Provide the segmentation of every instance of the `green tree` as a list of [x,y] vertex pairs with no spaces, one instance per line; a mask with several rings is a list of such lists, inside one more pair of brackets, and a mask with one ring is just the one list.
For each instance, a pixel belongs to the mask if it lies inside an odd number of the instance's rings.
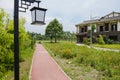
[[[91,30],[88,30],[88,32],[90,36],[91,39],[91,32],[92,34],[92,41],[94,44],[95,40],[94,32],[96,28],[95,24],[91,24]],[[87,39],[86,37],[85,40]],[[87,40],[89,41],[89,39]],[[89,43],[91,42],[87,42]]]
[[7,26],[8,22],[7,21],[9,16],[4,10],[0,8],[0,80],[8,70],[12,70],[13,68],[13,61],[14,63],[13,58],[13,49],[12,47],[13,43],[13,34],[8,33],[6,29],[6,28],[8,25]]
[[95,24],[92,24],[92,32],[93,34],[96,28]]
[[55,44],[57,42],[57,38],[61,36],[63,32],[63,28],[62,23],[61,25],[57,19],[55,19],[49,23],[46,29],[45,35],[49,37],[50,37],[52,43],[52,39],[54,38],[55,40]]
[[68,31],[64,31],[62,35],[62,40],[68,40],[69,41],[76,40],[76,36],[74,32],[72,32],[72,33]]

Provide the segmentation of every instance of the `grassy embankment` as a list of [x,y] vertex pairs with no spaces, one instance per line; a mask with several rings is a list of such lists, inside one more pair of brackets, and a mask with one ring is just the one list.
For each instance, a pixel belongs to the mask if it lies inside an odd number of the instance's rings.
[[[21,53],[20,60],[21,60],[20,63],[20,80],[29,80],[29,73],[31,65],[33,55],[34,49],[31,49],[31,47],[28,48],[24,50],[21,50],[20,53]],[[0,79],[1,80],[14,80],[14,72],[12,71],[8,71],[10,72],[7,72],[5,77],[2,79]]]
[[29,48],[23,51],[21,51],[22,56],[21,54],[22,60],[20,63],[20,80],[29,80],[29,75],[30,71],[29,73],[31,67],[32,59],[34,51],[35,50],[30,48],[32,47],[29,47]]
[[63,69],[72,79],[73,80],[100,80],[98,79],[107,80],[119,80],[120,78],[120,53],[113,52],[107,51],[103,51],[92,49],[90,49],[84,46],[77,46],[73,43],[68,42],[52,43],[44,42],[43,44],[48,51],[58,63]]

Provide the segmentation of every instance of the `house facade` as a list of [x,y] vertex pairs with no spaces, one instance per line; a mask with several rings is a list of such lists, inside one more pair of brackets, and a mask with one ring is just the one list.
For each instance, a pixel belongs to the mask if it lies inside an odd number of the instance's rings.
[[120,13],[118,12],[112,12],[98,19],[90,20],[85,21],[79,24],[74,25],[76,26],[76,31],[77,41],[78,43],[82,43],[83,42],[83,38],[85,37],[89,37],[90,35],[88,32],[89,27],[92,25],[96,26],[95,27],[95,29],[93,35],[94,36],[99,37],[97,36],[101,35],[105,38],[108,38],[115,41],[119,41],[120,43]]

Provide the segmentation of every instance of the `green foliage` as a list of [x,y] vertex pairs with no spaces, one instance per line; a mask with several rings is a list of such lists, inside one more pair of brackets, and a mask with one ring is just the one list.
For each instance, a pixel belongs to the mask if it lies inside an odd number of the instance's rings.
[[99,35],[98,42],[100,44],[105,44],[104,40],[102,36],[103,35]]
[[71,41],[75,41],[76,39],[76,34],[74,32],[72,33],[68,31],[64,31],[62,35],[61,40]]
[[29,32],[27,33],[30,35],[31,41],[34,37],[35,42],[37,40],[47,40],[47,37],[46,36],[41,34],[41,33]]
[[13,61],[14,63],[13,56],[13,34],[7,33],[6,27],[6,23],[5,25],[8,16],[6,12],[5,14],[5,11],[2,9],[0,9],[0,80],[2,78],[6,71],[7,72],[9,70],[13,70]]
[[[2,9],[0,9],[0,78],[1,80],[4,76],[4,79],[6,75],[7,77],[6,73],[10,71],[13,71],[14,61],[13,56],[14,56],[13,52],[14,54],[14,34],[13,36],[14,32],[13,22],[12,18],[11,20],[8,14]],[[22,53],[21,51],[26,49],[30,44],[30,41],[29,36],[25,30],[24,26],[25,22],[26,22],[24,18],[20,18],[19,21],[19,39],[20,51],[20,55],[21,57]]]
[[71,53],[73,52],[69,49],[65,49],[61,50],[60,54],[61,52],[61,57],[64,58],[69,59],[74,57],[74,54]]
[[98,44],[94,44],[95,47],[108,48],[112,49],[116,49],[120,50],[120,44],[108,44],[102,45]]
[[0,8],[0,25],[2,28],[5,27],[8,21],[9,14],[8,16],[7,12],[6,14],[4,10]]
[[108,44],[113,44],[114,42],[114,40],[112,40],[108,38],[108,39],[105,40],[105,43]]
[[46,29],[45,35],[49,37],[50,37],[52,43],[52,39],[55,38],[55,44],[57,42],[57,38],[61,36],[63,31],[62,23],[61,25],[57,19],[55,19],[49,23]]
[[96,27],[93,23],[92,28],[92,33],[95,31]]
[[[20,80],[29,80],[29,76],[28,78],[29,74],[29,73],[31,65],[33,55],[34,51],[34,48],[32,48],[29,46],[28,48],[21,51],[22,55],[21,56],[24,61],[25,62],[21,62],[20,65]],[[34,47],[35,47],[35,46],[34,45]]]
[[[44,46],[47,47],[48,50],[52,52],[51,54],[55,54],[55,56],[61,56],[61,54],[63,55],[64,53],[64,57],[60,57],[63,58],[68,59],[72,59],[71,60],[74,64],[78,64],[78,66],[86,66],[91,67],[97,70],[101,76],[100,78],[100,80],[102,76],[103,78],[104,76],[105,80],[111,80],[109,79],[115,80],[119,80],[120,78],[120,71],[119,73],[120,67],[120,54],[116,52],[104,51],[88,48],[84,46],[76,46],[75,44],[68,42],[63,42],[55,44],[48,43],[44,43]],[[71,54],[75,56],[73,57],[71,57]]]
[[90,45],[90,38],[83,38],[83,43],[87,45]]
[[92,30],[92,34],[93,34],[96,28],[96,27],[93,23],[91,26],[91,29],[90,31],[89,29],[88,31],[89,35],[91,30]]

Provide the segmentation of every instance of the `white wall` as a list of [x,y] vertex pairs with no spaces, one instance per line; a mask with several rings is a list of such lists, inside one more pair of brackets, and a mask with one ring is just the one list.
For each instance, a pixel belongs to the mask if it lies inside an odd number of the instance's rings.
[[95,23],[95,28],[94,32],[97,32],[97,25]]
[[120,31],[120,21],[118,21],[117,26],[117,31]]
[[79,33],[79,26],[76,26],[76,33]]

